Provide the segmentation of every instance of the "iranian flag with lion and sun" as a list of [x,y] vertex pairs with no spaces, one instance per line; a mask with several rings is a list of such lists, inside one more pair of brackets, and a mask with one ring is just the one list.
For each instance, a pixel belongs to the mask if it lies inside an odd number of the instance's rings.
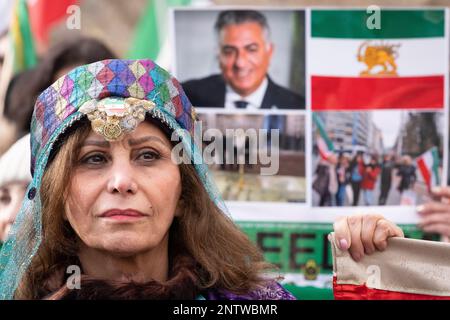
[[346,10],[329,10],[315,9],[311,10],[309,22],[310,29],[307,48],[308,52],[308,71],[311,90],[311,105],[313,111],[342,110],[396,109],[404,108],[413,109],[444,109],[445,75],[448,71],[448,61],[445,9],[401,10],[393,9],[379,11],[379,28],[370,29],[366,21],[372,16],[362,9]]

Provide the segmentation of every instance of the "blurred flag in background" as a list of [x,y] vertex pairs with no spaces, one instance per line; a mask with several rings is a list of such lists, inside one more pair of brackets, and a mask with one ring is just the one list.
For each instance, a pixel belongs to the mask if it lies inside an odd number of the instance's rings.
[[177,6],[187,6],[196,2],[196,0],[149,0],[145,11],[138,22],[130,48],[127,57],[130,59],[138,59],[149,58],[155,61],[164,68],[169,68],[170,64],[169,35],[169,8]]

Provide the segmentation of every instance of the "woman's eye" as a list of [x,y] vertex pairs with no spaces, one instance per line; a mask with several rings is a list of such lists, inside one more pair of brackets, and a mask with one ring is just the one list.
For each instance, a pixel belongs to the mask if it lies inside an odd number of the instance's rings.
[[139,160],[147,161],[147,162],[156,160],[160,158],[160,155],[157,153],[153,151],[146,151],[139,154],[138,159]]
[[84,164],[88,164],[95,165],[106,163],[107,160],[105,156],[100,154],[95,154],[93,155],[87,156],[82,159],[82,163]]

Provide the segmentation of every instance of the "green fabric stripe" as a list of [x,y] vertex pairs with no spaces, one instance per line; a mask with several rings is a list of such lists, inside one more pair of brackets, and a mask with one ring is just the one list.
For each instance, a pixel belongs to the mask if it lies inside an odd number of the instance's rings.
[[313,120],[321,136],[324,140],[326,142],[327,146],[330,151],[334,151],[334,145],[331,139],[329,138],[327,133],[326,132],[324,125],[322,121],[316,113],[313,113]]
[[133,40],[127,55],[127,59],[149,59],[156,60],[166,37],[168,37],[167,31],[168,11],[168,6],[184,6],[190,4],[191,0],[148,0],[147,6],[138,23],[137,24]]
[[368,13],[364,10],[311,10],[311,31],[312,37],[364,39],[382,39],[405,38],[415,38],[444,37],[445,19],[445,10],[382,10],[380,14],[380,29],[369,29],[366,23],[367,19],[373,15],[373,13]]

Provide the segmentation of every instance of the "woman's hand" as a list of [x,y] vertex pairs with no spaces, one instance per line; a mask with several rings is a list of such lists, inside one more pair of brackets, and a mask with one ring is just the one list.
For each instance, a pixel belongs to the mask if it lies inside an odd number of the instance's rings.
[[368,215],[357,215],[341,217],[334,223],[335,238],[340,249],[343,250],[348,250],[353,259],[356,261],[360,260],[365,254],[371,254],[377,250],[382,251],[386,249],[387,245],[387,239],[391,237],[404,237],[403,230],[392,222],[387,220],[382,215],[376,215],[370,214]]
[[437,187],[432,189],[432,196],[437,200],[418,206],[417,211],[420,215],[421,219],[419,223],[419,227],[425,232],[433,233],[437,233],[448,238],[450,237],[450,187],[446,186],[447,187]]

